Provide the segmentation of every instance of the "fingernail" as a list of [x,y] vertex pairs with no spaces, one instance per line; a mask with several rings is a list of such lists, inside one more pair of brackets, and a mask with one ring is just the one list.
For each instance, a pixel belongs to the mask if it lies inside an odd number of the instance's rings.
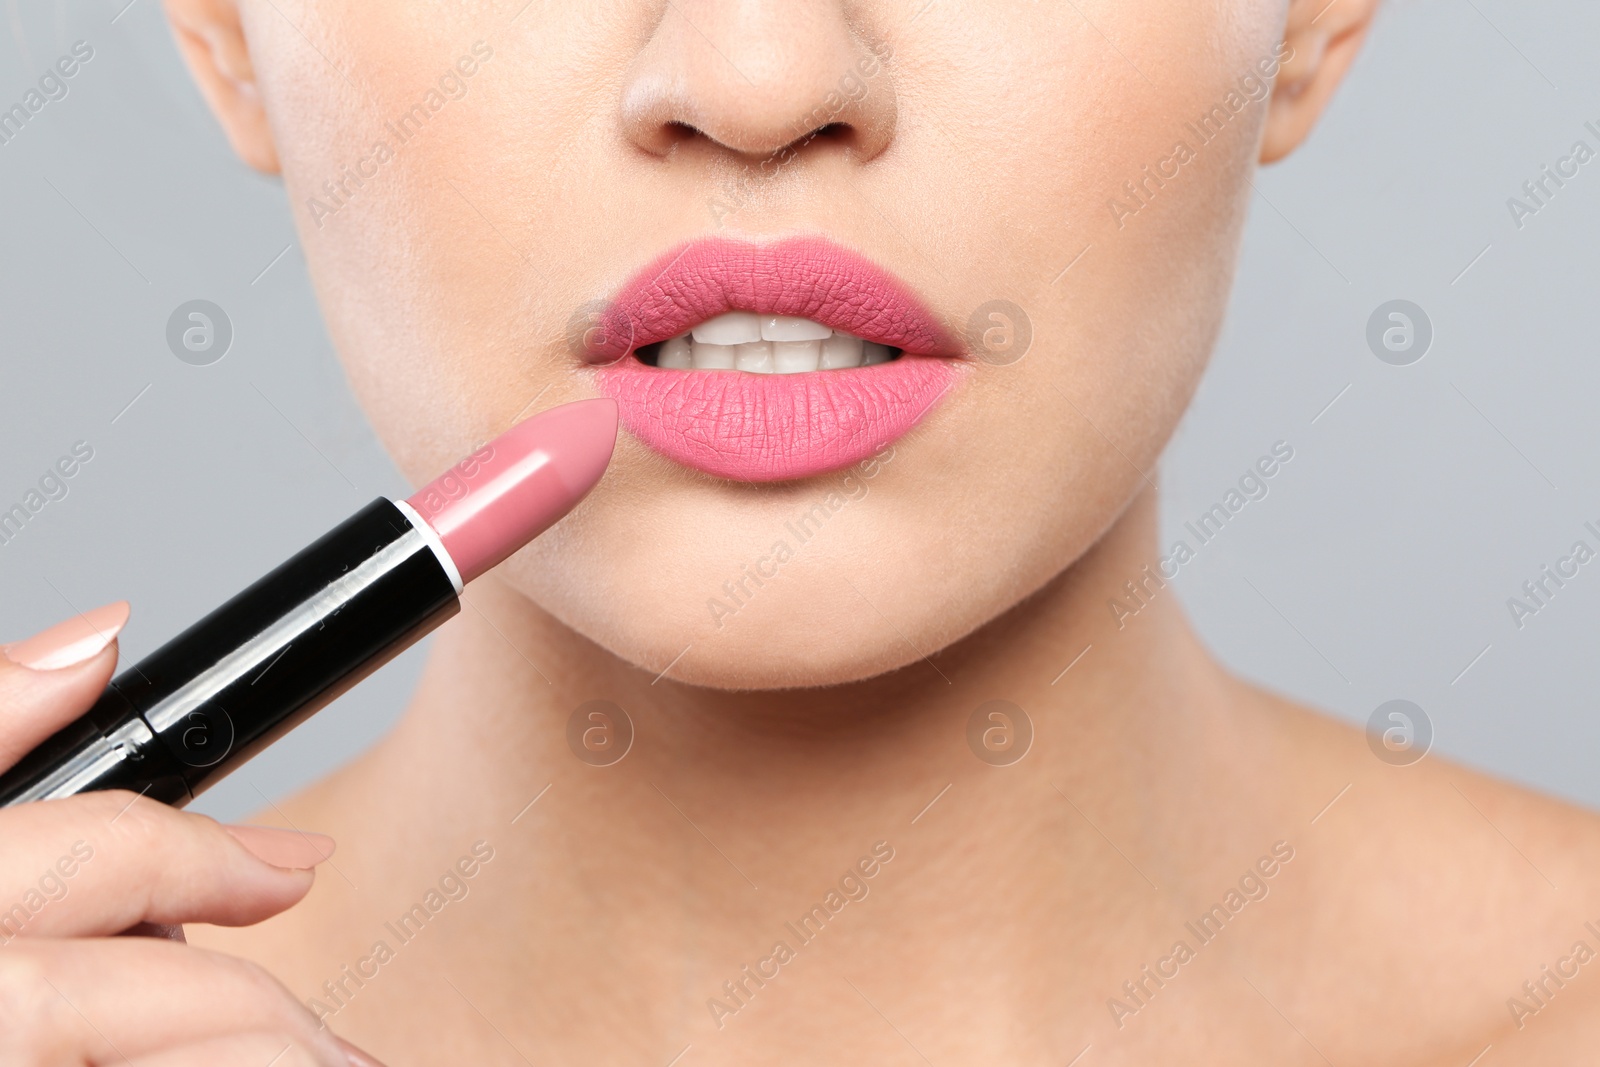
[[248,850],[263,861],[275,867],[298,870],[310,869],[325,861],[335,852],[335,841],[324,834],[276,828],[245,825],[226,825],[225,829]]
[[344,1053],[351,1067],[385,1067],[380,1061],[341,1038],[335,1035],[334,1039]]
[[9,659],[25,667],[35,670],[55,670],[82,664],[102,652],[118,635],[128,620],[131,609],[126,601],[118,601],[79,615],[22,641],[0,648]]

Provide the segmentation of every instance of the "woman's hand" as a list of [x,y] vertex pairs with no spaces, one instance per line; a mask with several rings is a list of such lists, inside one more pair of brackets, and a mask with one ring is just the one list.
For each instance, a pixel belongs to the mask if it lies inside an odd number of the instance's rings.
[[[356,1067],[376,1062],[334,1036],[272,976],[253,963],[181,944],[181,930],[166,938],[116,935],[191,922],[244,925],[261,921],[301,901],[313,883],[313,867],[332,854],[333,841],[320,835],[254,827],[231,827],[124,792],[101,792],[0,810],[0,1063],[19,1067],[116,1064],[131,1067]],[[128,605],[118,603],[90,612],[27,640],[0,648],[0,771],[9,767],[27,751],[92,706],[111,676],[117,659],[116,636],[128,618]]]

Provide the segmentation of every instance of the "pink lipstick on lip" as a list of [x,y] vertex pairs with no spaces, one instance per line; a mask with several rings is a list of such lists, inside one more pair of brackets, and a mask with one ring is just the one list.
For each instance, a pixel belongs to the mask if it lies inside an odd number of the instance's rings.
[[457,612],[463,587],[559,520],[578,503],[601,477],[612,455],[618,424],[616,403],[602,397],[554,408],[518,424],[404,502],[378,499],[114,680],[89,712],[51,736],[0,777],[0,807],[95,790],[125,789],[180,806]]
[[[768,482],[810,477],[857,463],[911,430],[956,383],[964,350],[900,280],[854,252],[818,237],[799,237],[763,245],[718,238],[693,242],[660,257],[626,283],[603,316],[602,342],[586,355],[596,365],[599,389],[617,401],[622,424],[653,450],[704,473],[739,481]],[[802,317],[904,351],[897,360],[867,367],[782,375],[673,370],[648,366],[628,356],[635,348],[670,338],[729,310]]]

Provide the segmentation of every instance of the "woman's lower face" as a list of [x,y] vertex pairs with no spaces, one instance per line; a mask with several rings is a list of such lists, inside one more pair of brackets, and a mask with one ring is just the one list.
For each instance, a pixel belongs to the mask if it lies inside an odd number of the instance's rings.
[[246,2],[245,32],[288,195],[332,334],[355,389],[402,470],[418,484],[530,412],[605,393],[621,401],[625,427],[610,474],[578,511],[500,569],[499,578],[551,616],[629,662],[691,683],[728,689],[847,683],[904,665],[975,630],[1059,575],[1114,523],[1145,479],[1189,399],[1219,326],[1284,26],[1279,0],[1039,4],[1017,0],[832,3],[476,3],[401,15],[375,0],[291,4]]

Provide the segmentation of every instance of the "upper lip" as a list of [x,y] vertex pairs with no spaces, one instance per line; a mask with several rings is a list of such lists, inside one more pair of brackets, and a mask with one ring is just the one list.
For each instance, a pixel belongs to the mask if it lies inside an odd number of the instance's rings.
[[699,239],[670,250],[634,274],[599,314],[601,329],[588,331],[584,345],[585,357],[595,363],[613,362],[640,347],[677,336],[709,319],[730,310],[809,318],[833,329],[902,350],[911,355],[962,356],[966,350],[900,279],[858,254],[822,237],[802,236],[761,244],[724,238]]

